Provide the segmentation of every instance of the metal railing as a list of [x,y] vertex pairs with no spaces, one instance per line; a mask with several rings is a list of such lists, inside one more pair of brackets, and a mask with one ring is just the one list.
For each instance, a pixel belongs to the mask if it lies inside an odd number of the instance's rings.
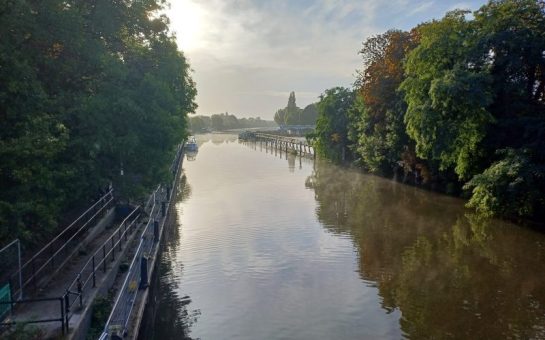
[[50,278],[64,266],[82,240],[85,233],[96,219],[111,206],[114,200],[113,189],[111,189],[54,238],[37,252],[34,256],[24,263],[19,270],[10,275],[10,282],[14,283],[19,282],[19,276],[22,282],[14,287],[14,296],[23,296],[23,290],[31,284],[33,288],[37,288],[41,281]]
[[106,324],[107,330],[120,334],[126,329],[126,326],[133,308],[138,288],[141,283],[139,280],[142,268],[141,264],[138,260],[144,255],[146,247],[153,235],[155,226],[155,219],[159,212],[157,201],[158,195],[161,188],[157,188],[157,190],[152,193],[151,198],[153,203],[149,215],[149,219],[141,235],[139,243],[128,270],[128,273],[122,285],[119,293],[115,301]]
[[[116,250],[121,253],[123,244],[128,242],[129,236],[138,225],[138,221],[141,215],[141,209],[138,205],[121,223],[117,229],[105,240],[89,258],[76,275],[74,279],[69,283],[63,296],[65,312],[64,313],[66,320],[65,324],[68,328],[69,321],[73,313],[73,307],[78,301],[81,308],[84,303],[84,296],[87,288],[96,288],[96,279],[98,271],[106,272],[108,267],[108,262],[114,262],[116,258]],[[76,296],[72,300],[70,296]]]
[[[33,299],[13,298],[8,301],[1,301],[0,304],[18,304],[54,302],[59,302],[59,315],[48,315],[47,318],[20,321],[15,319],[0,324],[0,326],[8,326],[18,323],[30,323],[61,322],[62,333],[68,332],[70,319],[74,311],[74,305],[79,302],[81,308],[84,304],[84,299],[89,290],[96,287],[98,273],[107,271],[109,262],[114,262],[116,257],[116,251],[122,251],[123,242],[127,243],[130,235],[137,229],[139,219],[143,212],[148,215],[149,219],[141,235],[140,241],[134,257],[129,268],[129,272],[121,290],[127,290],[129,278],[139,277],[141,267],[135,265],[135,260],[151,251],[157,234],[156,216],[161,212],[165,215],[165,201],[161,205],[157,204],[165,193],[168,198],[170,187],[165,189],[160,184],[152,193],[143,208],[137,206],[121,223],[118,227],[89,258],[75,277],[68,285],[63,295],[59,297]],[[22,293],[23,289],[32,283],[35,287],[43,280],[52,276],[50,272],[56,273],[63,267],[78,248],[84,235],[96,218],[101,216],[106,209],[111,206],[114,200],[112,188],[52,240],[20,267],[21,269],[10,275],[10,283],[20,275],[22,278],[11,296]],[[175,174],[175,182],[179,172],[179,166],[180,158],[183,152],[183,144],[180,144],[170,170]],[[124,308],[122,312],[125,327],[134,304],[134,299],[126,298]],[[114,310],[121,306],[121,293],[117,299],[107,324],[111,321]]]
[[[64,303],[64,299],[61,297],[54,297],[52,298],[43,298],[27,299],[23,299],[17,300],[16,304],[29,304],[31,303],[35,305],[38,303],[59,303],[59,313],[58,317],[53,316],[43,319],[36,319],[26,320],[19,323],[28,324],[38,323],[61,322],[61,329],[64,336],[66,327],[65,326]],[[16,321],[0,322],[0,326],[5,327],[12,326],[20,322]],[[15,304],[15,301],[0,301],[0,305],[5,304]]]
[[[174,174],[174,178],[170,187],[165,188],[161,186],[149,197],[153,202],[150,214],[150,218],[141,235],[140,241],[134,256],[131,262],[128,273],[120,289],[120,291],[115,301],[108,319],[105,324],[104,330],[99,339],[103,340],[114,334],[122,337],[126,334],[131,315],[136,301],[139,289],[147,288],[149,282],[145,282],[141,279],[144,277],[149,281],[148,275],[150,267],[149,260],[155,245],[157,245],[166,220],[166,216],[170,205],[171,188],[175,188],[179,175],[181,158],[183,154],[183,144],[180,144],[171,170]],[[164,219],[160,228],[159,225],[159,212]],[[145,276],[141,271],[146,270]],[[161,205],[159,210],[159,201]]]

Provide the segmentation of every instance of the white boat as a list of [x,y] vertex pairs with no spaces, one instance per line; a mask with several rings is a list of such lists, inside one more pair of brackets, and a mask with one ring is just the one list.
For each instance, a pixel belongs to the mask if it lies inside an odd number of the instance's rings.
[[194,136],[190,136],[187,141],[186,144],[186,151],[198,151],[198,146],[196,140]]

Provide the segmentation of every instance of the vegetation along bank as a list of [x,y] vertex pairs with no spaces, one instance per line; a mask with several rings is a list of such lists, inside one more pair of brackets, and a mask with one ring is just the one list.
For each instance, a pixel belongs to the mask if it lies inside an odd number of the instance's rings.
[[473,13],[461,10],[449,11],[442,19],[420,24],[409,31],[391,30],[364,40],[360,53],[363,63],[352,89],[338,87],[324,91],[317,106],[319,114],[316,131],[309,136],[321,156],[336,161],[352,161],[371,173],[398,178],[444,192],[468,197],[468,205],[484,215],[538,221],[545,221],[545,57],[545,16],[543,2],[533,0],[503,0],[489,2]]

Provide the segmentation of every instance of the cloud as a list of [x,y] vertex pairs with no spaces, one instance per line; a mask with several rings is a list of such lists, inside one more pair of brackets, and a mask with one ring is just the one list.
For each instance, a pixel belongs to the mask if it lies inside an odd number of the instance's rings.
[[193,68],[198,90],[199,114],[205,114],[228,111],[243,116],[258,114],[266,118],[271,118],[277,109],[284,106],[290,91],[295,91],[300,107],[316,101],[316,97],[326,89],[335,86],[352,86],[355,70],[361,66],[361,60],[357,53],[363,40],[391,28],[409,29],[423,20],[442,16],[453,1],[425,1],[393,0],[386,2],[379,0],[277,0],[273,1],[255,0],[173,0],[172,7],[168,14],[171,19],[172,27]]
[[430,2],[424,2],[414,7],[409,13],[409,15],[413,15],[419,13],[424,12],[430,8],[434,5],[434,2],[432,1],[428,1]]

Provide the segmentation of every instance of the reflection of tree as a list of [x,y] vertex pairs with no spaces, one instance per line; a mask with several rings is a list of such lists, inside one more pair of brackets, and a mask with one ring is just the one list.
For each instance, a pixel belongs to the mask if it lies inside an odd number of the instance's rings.
[[215,145],[220,145],[224,143],[236,142],[238,139],[238,135],[234,134],[224,133],[214,133],[212,134],[199,134],[195,135],[196,140],[199,148],[203,145],[210,142]]
[[[186,296],[179,296],[180,273],[183,266],[177,259],[176,255],[180,245],[180,238],[178,216],[174,213],[174,218],[170,219],[165,231],[158,270],[150,287],[151,293],[139,334],[139,339],[190,339],[189,334],[191,325],[196,322],[201,311],[188,311],[187,307],[190,303],[190,298]],[[177,188],[177,203],[189,198],[191,190],[183,173]]]
[[328,231],[350,235],[359,253],[359,271],[363,279],[376,282],[382,301],[382,307],[388,312],[398,308],[402,311],[401,328],[410,338],[504,338],[508,337],[545,338],[545,274],[542,269],[545,252],[541,244],[545,240],[543,236],[502,222],[486,220],[473,214],[468,214],[457,200],[378,178],[317,162],[315,172],[306,180],[306,186],[314,190],[317,203],[317,216]]

